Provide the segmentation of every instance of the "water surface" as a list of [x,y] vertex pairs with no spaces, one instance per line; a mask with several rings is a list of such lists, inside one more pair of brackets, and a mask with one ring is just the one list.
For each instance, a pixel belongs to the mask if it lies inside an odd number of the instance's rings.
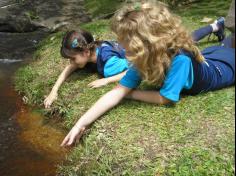
[[[0,176],[56,176],[56,169],[57,165],[63,162],[67,151],[59,146],[65,135],[60,129],[55,128],[52,124],[45,121],[45,117],[42,117],[39,113],[23,104],[22,98],[14,91],[14,87],[12,79],[16,70],[27,63],[30,59],[26,60],[24,56],[30,56],[28,50],[32,51],[35,41],[33,35],[32,35],[26,40],[25,39],[26,35],[16,37],[18,42],[24,40],[26,45],[22,44],[19,48],[19,43],[14,46],[14,37],[18,34],[13,34],[11,39],[11,34],[6,34],[0,33],[1,38],[0,45],[0,121]],[[6,45],[6,41],[8,41],[8,45]]]

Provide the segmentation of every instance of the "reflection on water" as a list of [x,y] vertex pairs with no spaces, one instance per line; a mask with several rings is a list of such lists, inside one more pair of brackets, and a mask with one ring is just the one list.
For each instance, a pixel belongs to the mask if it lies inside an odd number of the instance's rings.
[[49,125],[43,123],[44,121],[40,115],[36,113],[28,112],[27,111],[27,110],[22,109],[17,115],[17,121],[21,128],[21,132],[18,136],[18,139],[22,142],[26,144],[31,148],[39,153],[44,154],[49,160],[56,161],[60,159],[64,156],[64,152],[60,146],[60,143],[64,137],[65,134]]
[[38,176],[46,175],[49,176],[55,176],[56,169],[56,165],[62,162],[65,156],[66,151],[60,148],[60,143],[65,135],[58,130],[50,126],[43,123],[43,118],[39,114],[30,112],[26,107],[22,106],[13,118],[17,123],[19,129],[15,137],[15,141],[13,146],[10,146],[11,156],[5,160],[4,164],[5,166],[5,173],[16,176],[16,175],[23,176],[27,173],[31,173],[31,175]]
[[0,59],[0,63],[6,64],[10,64],[20,62],[22,62],[22,60],[18,59]]
[[0,62],[0,176],[56,176],[56,166],[63,161],[66,151],[59,146],[65,134],[59,130],[54,128],[48,124],[45,124],[42,116],[36,112],[33,112],[22,103],[21,99],[14,90],[11,81],[11,76],[15,69],[21,65],[1,64]]

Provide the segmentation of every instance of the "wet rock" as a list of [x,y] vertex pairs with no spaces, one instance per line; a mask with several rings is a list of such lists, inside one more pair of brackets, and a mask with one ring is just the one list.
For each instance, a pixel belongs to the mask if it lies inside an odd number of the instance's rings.
[[19,1],[19,3],[14,3],[14,1],[8,1],[10,2],[5,1],[0,4],[0,32],[31,32],[36,30],[39,28],[45,28],[49,31],[62,30],[70,28],[76,28],[79,24],[91,21],[89,16],[83,6],[84,0],[59,0],[55,1],[37,0],[38,1],[32,0],[25,1]]
[[42,39],[48,35],[49,34],[41,31],[34,31],[36,32],[20,33],[1,33],[0,31],[0,39],[1,37],[0,44],[0,60],[2,61],[13,60],[11,61],[24,60],[30,53],[34,53],[33,52],[37,46],[37,43],[42,40]]

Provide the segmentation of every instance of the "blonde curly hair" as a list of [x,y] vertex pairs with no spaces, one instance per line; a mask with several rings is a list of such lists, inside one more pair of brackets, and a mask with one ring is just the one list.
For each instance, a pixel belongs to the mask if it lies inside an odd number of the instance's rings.
[[144,81],[161,86],[165,77],[166,73],[170,66],[172,58],[182,50],[192,53],[198,62],[204,61],[204,59],[189,33],[182,24],[181,20],[178,16],[171,14],[166,5],[160,2],[150,2],[138,3],[125,6],[114,15],[111,24],[111,29],[117,36],[118,41],[124,46],[127,51],[127,58],[139,71]]

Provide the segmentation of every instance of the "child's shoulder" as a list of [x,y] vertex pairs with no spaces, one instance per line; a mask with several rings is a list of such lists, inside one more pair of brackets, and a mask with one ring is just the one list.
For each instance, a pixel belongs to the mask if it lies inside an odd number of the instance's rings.
[[182,53],[177,55],[172,59],[172,63],[175,64],[182,64],[187,63],[185,64],[191,63],[191,57],[185,54]]
[[100,52],[100,53],[109,52],[113,50],[113,45],[108,41],[103,41],[98,48]]
[[120,45],[115,41],[104,41],[101,43],[101,47],[112,47],[112,48]]
[[191,60],[191,57],[185,54],[179,54],[177,55],[172,59],[177,60]]
[[123,58],[125,54],[125,50],[118,42],[114,41],[103,41],[101,45],[100,46],[100,51],[101,53],[106,52],[119,53]]

